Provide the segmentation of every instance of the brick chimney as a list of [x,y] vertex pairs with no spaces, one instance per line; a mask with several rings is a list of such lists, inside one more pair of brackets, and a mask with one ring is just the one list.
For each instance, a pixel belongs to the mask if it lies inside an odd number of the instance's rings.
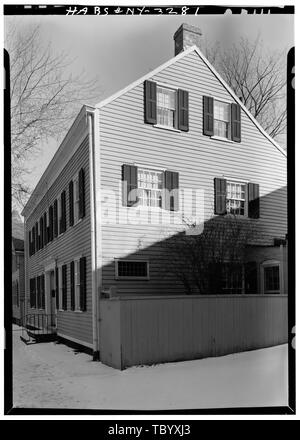
[[188,24],[183,23],[177,30],[174,35],[175,47],[175,56],[184,50],[191,46],[195,45],[200,48],[202,32],[199,28]]

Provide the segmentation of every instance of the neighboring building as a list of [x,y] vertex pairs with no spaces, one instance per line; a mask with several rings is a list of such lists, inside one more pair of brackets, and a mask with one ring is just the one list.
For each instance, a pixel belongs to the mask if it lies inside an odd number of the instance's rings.
[[24,315],[25,285],[24,260],[24,240],[12,237],[12,302],[13,322],[14,322],[20,325],[22,324],[22,319]]
[[[261,127],[202,54],[198,47],[201,36],[199,29],[183,24],[174,36],[176,56],[150,73],[94,107],[83,107],[32,194],[22,213],[25,219],[26,277],[27,313],[53,314],[58,336],[90,348],[105,363],[120,368],[137,363],[149,363],[214,355],[286,342],[287,336],[287,277],[286,236],[287,232],[286,153]],[[185,295],[184,283],[180,283],[165,269],[168,263],[164,245],[186,227],[186,218],[207,223],[231,214],[249,223],[256,233],[245,261],[251,263],[252,277],[249,285],[243,266],[238,277],[225,276],[219,291],[207,291],[211,296]]]

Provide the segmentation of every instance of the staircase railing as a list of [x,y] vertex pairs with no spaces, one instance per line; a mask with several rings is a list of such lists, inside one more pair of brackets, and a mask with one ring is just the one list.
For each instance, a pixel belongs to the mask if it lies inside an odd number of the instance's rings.
[[55,321],[55,315],[51,314],[39,313],[33,314],[28,314],[24,316],[22,326],[22,335],[24,338],[24,333],[26,332],[28,336],[33,338],[37,338],[48,335],[55,334],[56,332],[56,326],[54,325]]

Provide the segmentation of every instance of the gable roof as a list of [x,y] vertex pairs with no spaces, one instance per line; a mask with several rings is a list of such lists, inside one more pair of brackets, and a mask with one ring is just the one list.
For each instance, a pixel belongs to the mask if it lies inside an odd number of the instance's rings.
[[198,55],[233,98],[240,106],[262,134],[286,157],[287,155],[285,150],[266,132],[250,112],[240,100],[235,93],[230,87],[223,79],[212,65],[202,53],[199,48],[195,44],[187,49],[180,53],[150,72],[145,75],[114,94],[95,105],[96,108],[101,108],[109,104],[119,97],[133,89],[135,87],[141,84],[146,80],[157,74],[166,68],[193,52],[197,53]]

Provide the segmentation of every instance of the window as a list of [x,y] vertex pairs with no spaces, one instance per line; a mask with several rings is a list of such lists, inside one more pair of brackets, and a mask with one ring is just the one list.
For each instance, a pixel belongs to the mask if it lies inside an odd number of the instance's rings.
[[149,279],[149,263],[146,261],[134,261],[116,260],[116,278],[118,279],[122,278],[127,279]]
[[280,293],[280,284],[279,269],[279,265],[275,265],[273,266],[268,266],[264,267],[264,293],[269,294],[276,293],[274,294]]
[[176,91],[168,88],[157,86],[157,124],[160,125],[176,128]]
[[17,280],[13,282],[13,305],[14,305],[18,307],[19,307],[19,289],[18,280]]
[[231,138],[230,127],[230,108],[231,108],[230,104],[223,102],[215,100],[214,101],[214,135],[221,137],[223,137],[229,139]]
[[67,265],[63,265],[58,268],[59,281],[58,279],[59,291],[59,295],[58,302],[59,310],[67,310]]
[[75,284],[75,310],[80,310],[80,260],[78,259],[79,260],[75,260],[75,274],[74,272],[75,281],[74,286]]
[[241,215],[243,216],[246,215],[246,184],[238,182],[227,181],[226,190],[226,209],[228,214]]
[[138,197],[140,205],[144,206],[153,207],[162,207],[162,200],[163,178],[163,172],[148,169],[138,168]]
[[189,92],[186,90],[172,88],[152,81],[146,80],[144,83],[144,117],[145,123],[154,125],[158,127],[162,127],[179,130],[185,132],[189,131]]
[[58,276],[59,294],[58,304],[59,306],[59,310],[63,310],[63,291],[62,274],[62,266],[58,268]]
[[222,270],[222,292],[226,294],[243,294],[243,266],[240,264],[236,264],[224,263]]
[[203,134],[207,136],[214,136],[230,140],[236,142],[241,142],[241,109],[239,104],[234,102],[230,103],[225,102],[215,99],[211,96],[203,96]]
[[76,311],[86,311],[86,257],[78,257],[73,262],[72,260],[70,264],[71,286],[71,310]]
[[36,308],[36,278],[31,278],[30,281],[30,308]]

